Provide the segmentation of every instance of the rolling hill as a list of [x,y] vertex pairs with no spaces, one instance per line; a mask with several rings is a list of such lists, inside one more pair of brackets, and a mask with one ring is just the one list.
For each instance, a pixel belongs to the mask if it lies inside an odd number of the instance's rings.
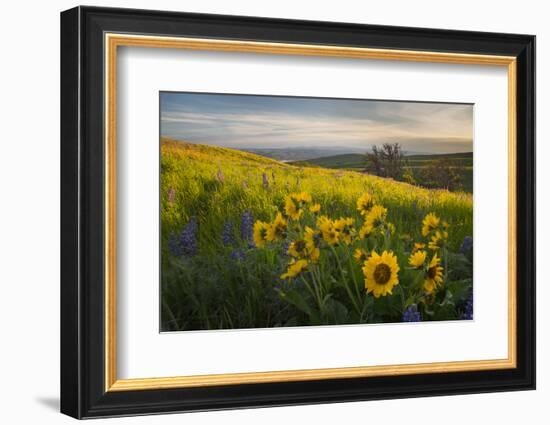
[[[449,161],[453,167],[461,167],[461,174],[463,190],[473,192],[473,175],[472,171],[473,163],[473,152],[466,153],[434,154],[435,155],[419,154],[405,156],[406,165],[411,168],[413,172],[418,171],[427,166],[433,161],[445,159]],[[300,161],[289,162],[289,164],[306,167],[319,167],[331,169],[342,169],[359,171],[365,169],[365,155],[357,153],[348,153],[338,155],[326,156]]]
[[[289,164],[300,166],[315,166],[328,168],[362,169],[365,165],[365,155],[358,153],[348,153],[336,155],[319,157],[300,161],[289,162]],[[414,167],[422,166],[431,161],[442,159],[446,159],[450,160],[458,166],[473,166],[473,153],[460,153],[442,154],[426,155],[428,154],[404,156],[409,166]]]

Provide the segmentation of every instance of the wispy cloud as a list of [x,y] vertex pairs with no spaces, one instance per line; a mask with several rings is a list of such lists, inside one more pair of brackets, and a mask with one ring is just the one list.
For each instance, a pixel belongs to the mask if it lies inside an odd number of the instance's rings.
[[401,143],[406,150],[412,151],[455,152],[472,150],[472,105],[334,99],[200,94],[190,93],[161,93],[161,135],[189,141],[241,148],[260,147],[365,147],[389,141]]

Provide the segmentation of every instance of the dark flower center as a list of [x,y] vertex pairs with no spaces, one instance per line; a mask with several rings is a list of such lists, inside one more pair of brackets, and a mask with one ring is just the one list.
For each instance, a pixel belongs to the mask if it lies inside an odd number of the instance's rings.
[[434,279],[436,277],[437,273],[437,266],[433,266],[435,267],[430,267],[427,272],[428,278],[430,279]]
[[390,279],[391,275],[391,271],[390,267],[386,264],[378,264],[375,269],[373,274],[375,282],[380,285],[383,285],[387,283]]
[[298,252],[302,252],[306,249],[306,245],[305,241],[301,240],[299,240],[295,242],[294,246],[296,251]]
[[286,225],[282,224],[277,224],[275,228],[275,234],[279,237],[285,238],[287,229]]

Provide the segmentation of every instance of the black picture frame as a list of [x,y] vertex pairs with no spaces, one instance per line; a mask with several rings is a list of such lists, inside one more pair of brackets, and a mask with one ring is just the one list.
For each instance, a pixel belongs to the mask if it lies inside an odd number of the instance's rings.
[[[81,418],[321,403],[535,389],[535,36],[527,35],[458,31],[245,17],[89,7],[77,7],[61,13],[61,412],[76,418]],[[517,367],[512,369],[339,379],[131,391],[105,392],[104,295],[104,182],[105,171],[104,156],[104,36],[106,32],[129,33],[288,43],[513,56],[517,58],[517,360]]]

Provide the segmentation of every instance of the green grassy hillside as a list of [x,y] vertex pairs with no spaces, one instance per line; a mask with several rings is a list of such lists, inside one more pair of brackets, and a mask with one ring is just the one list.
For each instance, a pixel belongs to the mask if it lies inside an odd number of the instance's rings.
[[[449,224],[447,245],[450,251],[457,251],[465,236],[472,235],[472,198],[470,194],[426,189],[353,171],[290,165],[253,154],[230,149],[181,142],[163,138],[161,145],[161,205],[163,330],[285,326],[330,323],[352,323],[394,320],[400,320],[406,298],[392,298],[399,306],[381,300],[379,309],[366,315],[352,312],[359,307],[349,305],[344,290],[349,284],[360,285],[361,268],[353,264],[352,248],[391,249],[398,254],[403,288],[411,279],[406,258],[415,241],[427,240],[421,233],[423,219],[430,211]],[[298,222],[285,215],[288,227],[285,239],[261,247],[255,246],[246,230],[255,221],[272,222],[293,193],[305,193],[311,197],[311,204],[320,204],[320,214],[335,220],[345,216],[359,227],[365,220],[356,207],[358,198],[367,193],[388,211],[385,220],[394,227],[382,240],[356,241],[352,245],[342,244],[322,251],[317,264],[327,295],[326,304],[307,307],[314,301],[302,292],[304,283],[280,280],[289,263],[288,244],[304,232],[305,226],[316,227],[315,214],[306,212]],[[373,302],[372,297],[361,296],[362,286],[355,290],[365,310]],[[349,270],[336,265],[332,252],[339,256]]]

